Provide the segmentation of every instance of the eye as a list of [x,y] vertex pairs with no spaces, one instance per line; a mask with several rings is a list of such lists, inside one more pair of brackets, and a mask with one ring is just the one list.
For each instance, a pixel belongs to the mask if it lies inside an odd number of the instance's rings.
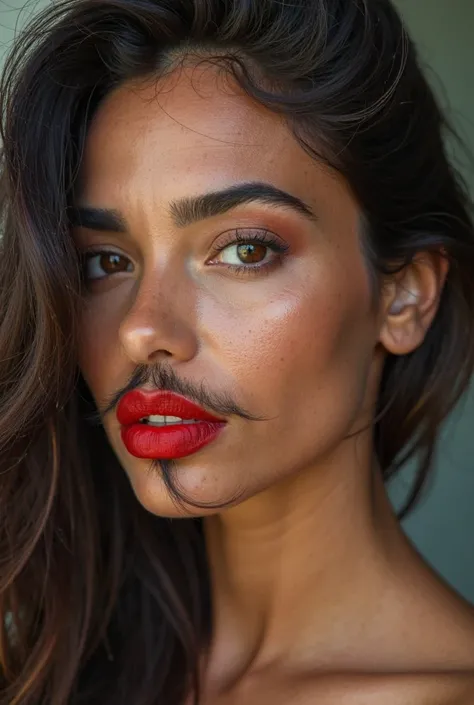
[[235,243],[224,248],[219,255],[219,260],[221,263],[233,266],[250,265],[257,265],[266,263],[267,259],[271,258],[275,253],[270,250],[269,246],[259,243],[247,242],[249,243]]
[[100,252],[90,252],[85,254],[84,261],[84,276],[87,281],[99,280],[114,274],[133,271],[133,263],[126,257],[118,253],[102,251]]
[[267,231],[238,229],[224,234],[223,242],[216,243],[214,255],[208,260],[208,264],[224,266],[237,273],[255,273],[277,264],[288,250],[289,246],[277,236]]

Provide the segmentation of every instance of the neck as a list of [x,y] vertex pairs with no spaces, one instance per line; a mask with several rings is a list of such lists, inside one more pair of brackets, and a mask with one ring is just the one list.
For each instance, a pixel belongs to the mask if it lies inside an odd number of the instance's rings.
[[412,553],[389,504],[380,474],[373,469],[371,439],[359,437],[348,441],[324,464],[310,468],[288,481],[216,516],[206,518],[205,524],[214,606],[214,636],[209,660],[210,678],[219,673],[218,680],[236,681],[246,673],[282,661],[302,668],[335,661],[366,632],[369,623],[388,590],[388,575]]

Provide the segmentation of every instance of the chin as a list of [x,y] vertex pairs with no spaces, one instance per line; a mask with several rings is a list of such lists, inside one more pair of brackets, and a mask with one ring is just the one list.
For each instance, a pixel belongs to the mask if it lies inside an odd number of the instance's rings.
[[125,469],[138,502],[149,512],[155,515],[170,518],[196,518],[214,515],[243,501],[242,492],[229,489],[229,482],[223,483],[225,473],[190,467],[182,468],[174,461],[151,460],[140,460]]

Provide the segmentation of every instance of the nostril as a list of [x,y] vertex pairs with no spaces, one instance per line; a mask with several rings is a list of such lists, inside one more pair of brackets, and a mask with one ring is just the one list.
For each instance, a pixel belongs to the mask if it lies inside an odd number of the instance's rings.
[[174,356],[173,355],[169,350],[163,349],[161,350],[157,350],[155,351],[149,356],[149,360],[152,362],[165,358],[167,359]]

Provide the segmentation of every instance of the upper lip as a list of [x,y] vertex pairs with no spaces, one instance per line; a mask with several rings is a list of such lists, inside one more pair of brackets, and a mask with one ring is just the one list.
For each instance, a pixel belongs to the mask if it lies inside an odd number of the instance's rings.
[[183,396],[167,391],[154,391],[137,389],[125,394],[120,401],[117,408],[117,419],[122,426],[127,426],[138,422],[142,419],[152,415],[173,416],[188,420],[193,419],[202,421],[223,422],[223,420],[212,415],[200,406]]

